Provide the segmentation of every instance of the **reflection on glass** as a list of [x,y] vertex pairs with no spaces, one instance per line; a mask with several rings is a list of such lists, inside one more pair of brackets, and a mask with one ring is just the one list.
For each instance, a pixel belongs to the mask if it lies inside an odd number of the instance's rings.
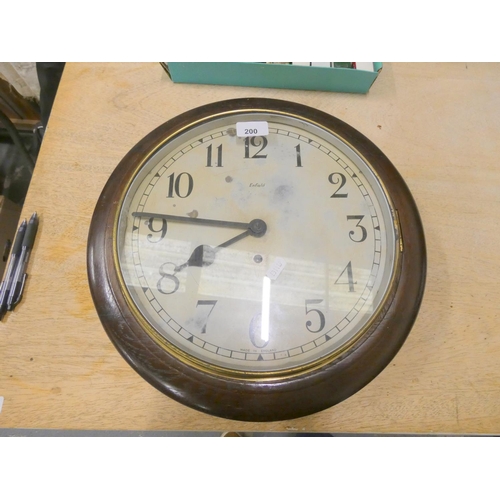
[[270,316],[269,318],[270,306],[270,297],[271,281],[269,277],[265,276],[263,279],[262,296],[262,310],[261,335],[261,339],[263,343],[267,343],[269,340],[269,324]]

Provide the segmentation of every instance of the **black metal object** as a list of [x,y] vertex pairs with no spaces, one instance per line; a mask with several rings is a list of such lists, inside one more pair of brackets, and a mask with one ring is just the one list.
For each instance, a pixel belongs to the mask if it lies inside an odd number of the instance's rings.
[[44,128],[46,128],[50,115],[65,64],[64,62],[37,62],[36,66],[40,87],[40,99],[41,121]]

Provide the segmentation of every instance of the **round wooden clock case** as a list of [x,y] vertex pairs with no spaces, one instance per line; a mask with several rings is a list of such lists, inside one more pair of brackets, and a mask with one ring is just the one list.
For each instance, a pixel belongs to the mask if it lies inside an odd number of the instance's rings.
[[395,167],[373,143],[347,124],[319,110],[282,100],[247,98],[212,103],[183,113],[152,131],[127,154],[113,172],[98,201],[88,236],[88,273],[91,292],[100,319],[112,343],[131,366],[149,383],[180,403],[215,416],[238,420],[263,421],[291,419],[324,410],[355,394],[383,370],[399,350],[414,324],[422,298],[426,271],[426,252],[422,225],[412,195]]

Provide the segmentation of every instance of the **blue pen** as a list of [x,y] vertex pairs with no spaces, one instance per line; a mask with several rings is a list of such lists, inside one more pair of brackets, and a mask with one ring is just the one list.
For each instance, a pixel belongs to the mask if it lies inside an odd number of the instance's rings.
[[12,250],[4,281],[2,283],[0,291],[0,319],[2,318],[7,308],[7,301],[12,286],[14,274],[22,251],[22,245],[27,226],[26,218],[20,226],[17,233]]

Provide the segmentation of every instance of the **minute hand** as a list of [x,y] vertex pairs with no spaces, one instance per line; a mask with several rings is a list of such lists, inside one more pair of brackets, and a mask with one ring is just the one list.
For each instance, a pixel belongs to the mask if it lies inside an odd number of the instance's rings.
[[250,228],[251,223],[235,222],[210,219],[195,218],[183,216],[170,215],[166,214],[143,212],[133,212],[131,216],[146,218],[160,218],[171,221],[179,222],[218,227],[224,227],[238,229],[246,229]]

